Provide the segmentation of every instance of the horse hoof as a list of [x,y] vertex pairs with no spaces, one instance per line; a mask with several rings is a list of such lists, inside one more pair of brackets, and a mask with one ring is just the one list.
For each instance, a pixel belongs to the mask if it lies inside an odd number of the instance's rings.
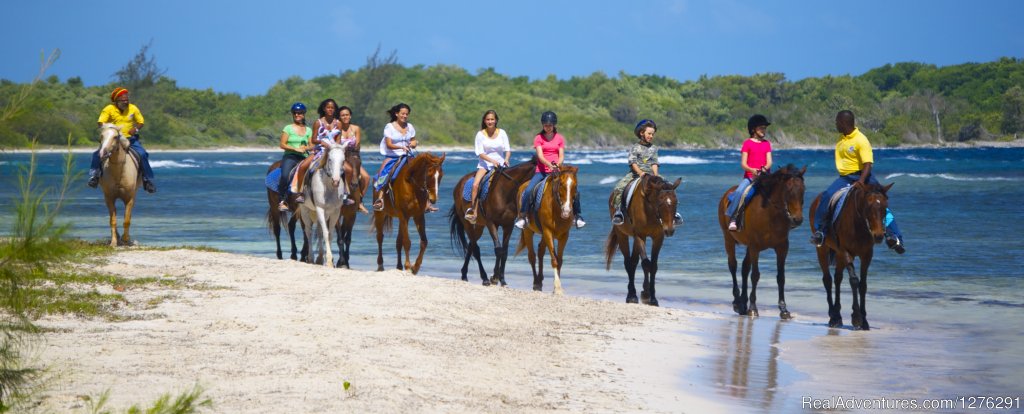
[[792,317],[789,311],[783,311],[781,312],[780,313],[780,319],[787,320],[791,319]]
[[464,274],[461,278],[462,281],[468,282],[468,277],[465,275]]
[[649,295],[646,291],[641,291],[640,295],[640,299],[645,303],[648,301],[650,296]]
[[534,284],[533,286],[533,290],[536,291],[542,291],[542,286],[537,284]]
[[378,266],[377,270],[375,271],[379,272],[383,272],[385,270],[383,266]]
[[830,319],[829,323],[829,327],[832,328],[837,328],[842,327],[843,323],[841,318],[837,319]]
[[655,298],[651,297],[649,300],[646,304],[651,306],[658,307],[659,307],[659,301]]
[[482,281],[482,285],[485,286],[489,286],[491,285],[491,281],[486,279],[483,279]]
[[736,311],[738,315],[745,316],[748,314],[748,308],[745,306],[740,305],[742,306],[733,306]]
[[751,308],[750,310],[749,308],[747,315],[751,317],[759,317],[759,313],[757,309],[755,308]]
[[503,287],[507,286],[507,284],[504,278],[499,278],[499,284],[502,288]]
[[861,325],[861,329],[865,331],[871,330],[870,329],[870,327],[867,321],[868,320],[863,320]]
[[627,304],[628,303],[632,303],[634,304],[639,302],[637,297],[634,295],[628,295],[626,299]]

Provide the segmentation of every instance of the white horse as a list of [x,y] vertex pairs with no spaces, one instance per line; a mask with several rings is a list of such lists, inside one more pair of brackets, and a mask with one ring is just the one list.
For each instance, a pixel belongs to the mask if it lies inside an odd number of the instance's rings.
[[[299,208],[304,233],[314,246],[319,246],[319,254],[316,260],[322,262],[324,266],[334,266],[331,248],[331,242],[335,227],[340,218],[343,201],[348,195],[341,181],[345,149],[344,145],[332,145],[326,152],[319,161],[323,166],[314,173],[310,183],[304,187],[303,193],[305,201]],[[312,228],[314,221],[318,225],[320,232]],[[309,263],[314,263],[311,251],[308,257]]]
[[[111,232],[111,247],[133,244],[129,232],[134,203],[140,180],[140,170],[137,159],[128,152],[129,140],[122,136],[118,127],[108,123],[102,125],[100,129],[100,140],[99,155],[102,161],[102,174],[99,184],[102,189],[109,214],[109,221]],[[117,234],[116,200],[121,200],[125,207],[123,223],[124,227],[123,236]]]

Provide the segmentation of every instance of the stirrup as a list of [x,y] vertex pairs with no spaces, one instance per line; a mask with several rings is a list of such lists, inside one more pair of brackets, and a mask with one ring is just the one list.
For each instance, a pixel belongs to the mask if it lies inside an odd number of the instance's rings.
[[464,216],[465,220],[466,220],[470,222],[474,222],[475,221],[477,217],[475,213],[473,208],[468,208],[465,213]]
[[297,194],[295,197],[295,202],[299,204],[305,203],[304,202],[305,200],[303,195],[301,194]]
[[290,211],[290,209],[285,202],[281,201],[278,205],[278,210],[281,212],[286,212]]
[[620,225],[624,223],[624,216],[622,212],[620,211],[616,211],[613,216],[611,220],[612,224],[615,225]]
[[372,206],[375,211],[383,211],[384,209],[384,201],[381,197],[380,199],[375,200]]
[[822,246],[824,242],[824,234],[820,231],[815,231],[812,235],[810,241],[813,244],[817,247],[822,247]]
[[524,217],[520,217],[514,224],[516,228],[521,229],[523,229],[527,223],[527,219]]

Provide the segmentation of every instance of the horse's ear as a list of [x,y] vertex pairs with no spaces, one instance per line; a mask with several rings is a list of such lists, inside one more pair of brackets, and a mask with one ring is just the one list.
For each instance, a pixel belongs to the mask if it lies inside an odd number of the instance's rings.
[[682,180],[680,176],[672,185],[672,189],[674,190],[680,185]]
[[884,194],[888,194],[887,193],[892,186],[896,183],[894,182],[888,185],[883,187],[882,189],[882,193]]
[[443,164],[444,161],[446,157],[446,153],[444,152],[443,152],[441,157],[439,163]]
[[807,165],[805,165],[800,171],[799,175],[802,177],[805,173],[807,169]]

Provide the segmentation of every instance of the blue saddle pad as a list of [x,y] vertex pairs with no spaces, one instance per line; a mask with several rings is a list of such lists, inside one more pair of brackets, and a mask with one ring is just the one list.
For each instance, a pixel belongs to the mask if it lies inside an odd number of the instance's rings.
[[281,173],[281,168],[279,167],[267,173],[265,180],[265,184],[268,189],[275,192],[278,191],[278,186],[280,181]]
[[536,213],[541,205],[541,202],[548,179],[546,178],[540,182],[535,186],[533,194],[529,196],[528,200],[530,200],[529,211],[532,213]]
[[[482,185],[479,191],[478,199],[482,201],[486,199],[489,189],[490,179],[494,172],[494,169],[486,173],[482,178]],[[467,180],[463,188],[462,193],[464,201],[471,201],[473,183],[475,179],[475,176]]]
[[830,201],[831,215],[832,223],[836,222],[843,207],[846,199],[852,186],[848,185],[848,186],[842,188],[834,194]]
[[[750,200],[752,199],[756,192],[756,186],[752,184],[747,187],[747,194],[743,201],[743,205],[749,205]],[[729,206],[736,203],[739,196],[739,192],[734,190],[728,197],[729,202]]]
[[[403,157],[396,158],[389,158],[389,160],[374,178],[374,187],[378,192],[382,187],[388,183],[381,178],[386,177],[390,174],[391,180],[392,182],[398,175],[400,171],[408,161],[409,157]],[[393,173],[389,172],[394,169]]]

